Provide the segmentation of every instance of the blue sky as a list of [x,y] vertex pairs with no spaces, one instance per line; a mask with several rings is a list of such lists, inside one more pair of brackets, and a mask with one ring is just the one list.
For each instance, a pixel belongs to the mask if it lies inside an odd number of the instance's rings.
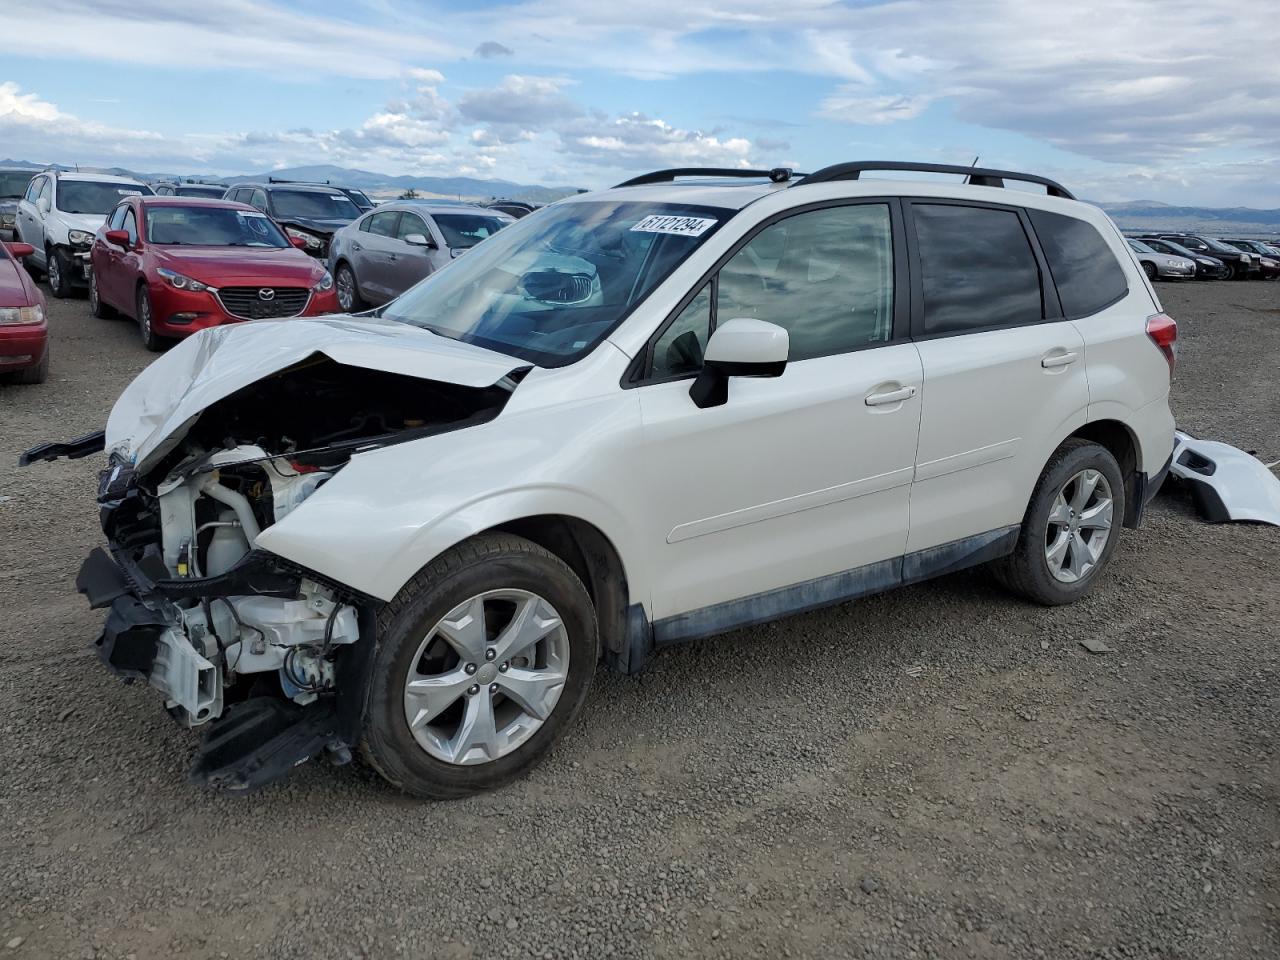
[[1280,19],[1260,1],[1223,8],[1206,0],[1080,0],[1069,4],[1008,0],[789,0],[635,0],[627,4],[585,0],[443,3],[426,0],[204,0],[189,10],[171,0],[3,0],[0,36],[30,36],[29,24],[57,25],[39,44],[10,43],[0,78],[0,157],[171,172],[229,174],[289,165],[331,163],[389,173],[490,176],[530,183],[602,186],[646,169],[691,165],[792,165],[804,170],[855,158],[930,160],[1022,168],[1058,177],[1082,195],[1098,200],[1155,199],[1173,204],[1280,206]]

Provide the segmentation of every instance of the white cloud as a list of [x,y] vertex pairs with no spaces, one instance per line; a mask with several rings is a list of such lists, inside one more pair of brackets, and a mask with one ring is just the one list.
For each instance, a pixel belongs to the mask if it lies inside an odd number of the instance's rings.
[[924,112],[933,98],[927,95],[888,94],[880,95],[867,95],[864,88],[852,85],[840,87],[837,92],[823,100],[818,111],[820,116],[849,123],[876,125],[914,119]]
[[469,91],[462,95],[457,104],[459,112],[470,120],[497,124],[527,126],[543,125],[573,117],[583,112],[581,106],[564,94],[563,90],[573,82],[563,77],[507,75],[497,87]]

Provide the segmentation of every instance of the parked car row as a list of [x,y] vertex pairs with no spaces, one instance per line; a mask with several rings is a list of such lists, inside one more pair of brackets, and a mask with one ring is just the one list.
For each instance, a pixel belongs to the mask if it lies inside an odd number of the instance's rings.
[[1219,238],[1193,234],[1173,233],[1128,235],[1127,242],[1150,279],[1258,279],[1273,280],[1280,276],[1280,248],[1256,240]]

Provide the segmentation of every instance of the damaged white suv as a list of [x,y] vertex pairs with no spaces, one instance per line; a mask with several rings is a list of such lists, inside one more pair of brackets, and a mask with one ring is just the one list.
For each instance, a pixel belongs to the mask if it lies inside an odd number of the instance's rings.
[[[202,331],[157,360],[122,394],[101,434],[29,450],[25,461],[108,452],[98,495],[108,548],[93,551],[76,581],[94,607],[110,607],[98,652],[112,670],[155,686],[178,722],[208,728],[192,772],[196,781],[236,791],[257,787],[322,754],[342,763],[357,751],[394,785],[422,797],[452,798],[501,784],[533,765],[575,719],[598,663],[638,671],[654,650],[990,561],[1010,587],[1038,603],[1067,603],[1091,588],[1113,552],[1122,525],[1136,525],[1169,465],[1175,427],[1167,404],[1177,331],[1114,225],[1051,180],[994,170],[850,162],[804,176],[785,171],[664,170],[599,193],[568,198],[516,223],[380,310],[358,316],[248,323]],[[968,182],[867,181],[860,173],[888,168],[964,174]],[[1044,194],[1003,189],[1007,177],[1042,185]]]

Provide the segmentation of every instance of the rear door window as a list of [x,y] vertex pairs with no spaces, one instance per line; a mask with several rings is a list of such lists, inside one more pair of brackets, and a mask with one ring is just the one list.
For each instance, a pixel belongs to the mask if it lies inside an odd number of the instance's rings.
[[929,336],[1040,322],[1045,317],[1039,265],[1019,214],[1014,210],[950,204],[915,203],[911,205],[918,250],[923,298],[922,335]]
[[374,214],[369,218],[367,231],[371,234],[391,238],[395,237],[399,220],[401,215],[399,211],[390,211]]
[[1128,292],[1127,280],[1123,270],[1103,237],[1094,226],[1078,218],[1029,208],[1028,213],[1052,275],[1065,315],[1069,318],[1080,318],[1096,313],[1123,298]]

